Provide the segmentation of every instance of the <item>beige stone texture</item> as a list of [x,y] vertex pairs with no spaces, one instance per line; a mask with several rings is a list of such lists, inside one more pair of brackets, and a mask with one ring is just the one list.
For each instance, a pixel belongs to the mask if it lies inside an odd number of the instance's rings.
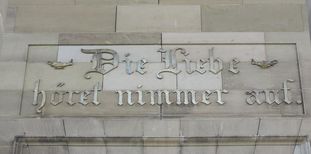
[[276,146],[266,146],[262,145],[264,146],[256,146],[255,153],[258,154],[291,154],[295,153],[295,147],[294,145]]
[[66,133],[66,136],[75,137],[90,137],[105,136],[104,127],[104,122],[101,120],[99,120],[91,118],[77,119],[79,118],[67,118],[65,119],[64,120],[64,125]]
[[14,7],[8,7],[7,10],[7,14],[4,26],[4,29],[6,33],[12,33],[14,32],[16,17],[16,9],[18,8]]
[[192,1],[188,0],[159,0],[160,2],[160,4],[170,5],[174,5],[178,4],[183,5],[241,5],[243,2],[243,0],[190,0]]
[[109,73],[105,75],[104,76],[104,89],[107,90],[138,90],[138,86],[141,85],[141,90],[151,90],[164,89],[171,90],[176,89],[176,75],[171,73],[163,73],[163,79],[158,79],[156,75],[162,69],[164,69],[164,64],[162,63],[148,63],[145,65],[145,69],[147,72],[143,75],[139,74],[141,73],[136,72],[130,75],[126,74],[125,63],[120,63],[118,68]]
[[201,28],[200,7],[198,6],[171,6],[159,5],[161,6],[155,5],[143,5],[139,6],[118,6],[117,21],[117,32],[200,32]]
[[121,154],[125,153],[130,154],[143,154],[143,147],[139,146],[108,146],[107,149],[107,153],[110,154]]
[[132,5],[149,4],[158,4],[158,0],[76,0],[76,5]]
[[[161,62],[161,53],[156,51],[158,51],[161,47],[160,45],[103,45],[89,46],[91,45],[83,46],[68,46],[64,45],[66,46],[59,46],[58,54],[57,56],[57,60],[60,61],[66,62],[71,60],[72,59],[76,62],[90,62],[92,58],[92,54],[85,54],[81,52],[81,49],[110,49],[116,51],[118,55],[120,63],[124,62],[125,58],[126,55],[129,54],[128,59],[136,63],[138,61],[144,58],[145,59],[150,63],[157,63]],[[107,58],[113,56],[108,54],[103,54],[103,57]],[[116,68],[119,69],[121,68]]]
[[55,7],[49,6],[40,6],[42,7],[34,6],[27,7],[21,7],[17,9],[16,21],[15,32],[115,32],[115,20],[116,6],[98,6],[94,7],[80,6],[59,6]]
[[213,49],[214,57],[215,58],[219,58],[224,62],[228,63],[232,61],[232,59],[236,58],[240,60],[238,61],[245,62],[249,62],[253,57],[257,60],[266,60],[266,46],[263,44],[249,45],[251,44],[244,44],[238,45],[234,44],[218,45],[219,44],[211,45],[207,44],[201,45],[194,45],[196,44],[190,45],[163,45],[162,47],[165,49],[171,49],[182,48],[186,50],[189,54],[190,55],[185,56],[177,52],[176,56],[178,61],[179,62],[183,62],[185,58],[186,58],[194,62],[196,62],[202,59],[206,61],[207,61],[210,55],[209,50]]
[[304,0],[243,0],[243,3],[246,4],[276,4],[274,3],[279,4],[304,4],[307,2]]
[[88,153],[95,154],[106,154],[107,148],[104,146],[88,146],[90,147],[86,146],[69,146],[68,149],[69,149],[69,153],[74,154],[72,153],[77,154],[84,154]]
[[302,118],[262,118],[260,123],[259,130],[258,134],[261,136],[296,136],[299,134],[300,128],[302,122]]
[[[91,79],[86,79],[85,80],[84,75],[87,71],[91,70],[92,65],[89,63],[77,63],[64,69],[60,70],[54,69],[54,68],[50,66],[45,62],[46,63],[28,63],[27,65],[24,90],[30,90],[34,89],[35,83],[36,81],[40,80],[40,83],[39,88],[42,90],[92,90],[94,85],[97,83],[102,81],[102,75],[98,74],[94,74]],[[57,85],[62,82],[66,84],[62,87],[57,87]]]
[[0,116],[3,117],[9,117],[18,116],[19,114],[20,106],[21,102],[22,90],[0,90],[0,99],[1,97],[0,106]]
[[41,6],[45,5],[49,6],[58,5],[73,5],[75,4],[75,0],[9,0],[9,6]]
[[60,33],[59,36],[59,44],[63,44],[67,45],[72,44],[79,44],[77,45],[86,44],[90,45],[92,44],[96,45],[105,44],[160,44],[161,42],[161,33]]
[[55,45],[51,45],[49,46],[29,46],[28,51],[28,57],[27,62],[33,63],[36,62],[47,63],[49,61],[57,61],[58,49],[59,47]]
[[7,9],[8,5],[8,0],[0,0],[0,33],[5,31],[5,25],[7,13],[8,7]]
[[183,146],[181,151],[182,151],[182,154],[202,154],[206,153],[211,154],[216,154],[216,146]]
[[146,119],[143,121],[144,133],[144,137],[176,137],[180,136],[180,121],[178,120],[152,120]]
[[3,90],[22,90],[24,81],[24,76],[26,64],[25,62],[0,62],[0,71],[2,72],[0,78],[1,81],[6,81],[0,83],[0,89]]
[[144,128],[143,121],[139,119],[117,119],[109,120],[110,119],[104,121],[104,123],[105,135],[109,137],[142,137],[144,132],[143,130]]
[[57,44],[58,40],[58,36],[57,34],[47,33],[6,33],[4,34],[3,35],[3,43],[2,48],[0,52],[0,60],[3,61],[26,61],[28,52],[28,49],[29,45],[48,44]]
[[[181,63],[179,63],[178,68],[179,69],[183,71],[177,75],[177,89],[185,89],[189,90],[193,89],[198,90],[213,90],[222,89],[222,73],[214,74],[208,71],[208,69],[204,69],[207,71],[206,72],[205,74],[201,74],[197,72],[195,72],[192,74],[188,74],[186,71],[185,64]],[[192,66],[195,66],[195,63],[192,63]],[[205,66],[206,68],[208,64],[205,64]]]
[[222,33],[214,32],[202,32],[200,33],[162,33],[162,43],[165,44],[200,44],[205,43],[216,44],[239,43],[265,43],[265,33],[259,32],[245,32],[241,33],[237,32],[220,32]]
[[237,146],[239,145],[232,146],[228,145],[230,146],[223,145],[225,146],[220,146],[217,151],[217,154],[230,154],[228,153],[233,154],[249,154],[254,153],[255,146],[254,145],[252,146],[248,145],[250,146]]
[[163,146],[165,147],[144,147],[144,154],[156,154],[160,153],[173,154],[180,154],[180,147],[176,146],[178,147],[167,147]]
[[304,24],[304,20],[302,12],[304,8],[302,6],[304,5],[294,4],[271,4],[267,5],[261,4],[252,4],[248,5],[240,5],[232,6],[234,5],[222,6],[202,6],[202,31],[207,32],[297,32],[306,31]]

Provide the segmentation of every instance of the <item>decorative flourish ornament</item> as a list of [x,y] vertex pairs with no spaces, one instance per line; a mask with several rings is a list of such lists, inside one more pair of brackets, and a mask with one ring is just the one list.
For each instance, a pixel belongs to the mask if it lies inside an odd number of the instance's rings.
[[66,67],[74,65],[73,64],[73,59],[72,59],[68,62],[55,62],[49,61],[46,63],[55,69],[64,69]]
[[256,65],[263,69],[267,69],[277,64],[278,62],[278,60],[266,61],[256,61],[253,59],[252,58],[251,63],[252,65]]

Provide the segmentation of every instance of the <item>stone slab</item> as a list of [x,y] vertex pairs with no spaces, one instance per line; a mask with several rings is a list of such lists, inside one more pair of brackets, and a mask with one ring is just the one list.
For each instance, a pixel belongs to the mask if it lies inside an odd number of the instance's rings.
[[151,120],[147,119],[143,121],[144,133],[144,137],[179,137],[180,135],[180,121],[178,120]]
[[[201,32],[201,27],[200,6],[180,6],[150,5],[148,6],[119,6],[117,16],[117,27],[116,31],[119,32]],[[140,21],[144,21],[143,23]]]
[[255,146],[241,146],[235,145],[237,146],[232,146],[228,145],[230,146],[220,146],[217,150],[217,154],[229,154],[227,153],[234,154],[249,154],[254,153]]
[[162,43],[165,44],[192,44],[213,43],[217,44],[232,43],[265,43],[265,37],[264,33],[260,32],[245,32],[241,33],[237,32],[220,32],[222,33],[214,32],[202,32],[198,33],[162,33]]
[[259,0],[261,1],[255,0],[244,0],[244,2],[243,0],[244,4],[276,4],[274,3],[281,4],[304,4],[307,2],[304,0]]
[[69,149],[69,153],[74,154],[84,154],[88,153],[93,154],[106,154],[107,148],[104,146],[69,146],[68,149]]
[[[232,6],[234,5],[222,6],[202,6],[202,31],[207,32],[291,32],[307,31],[304,28],[304,20],[302,17],[302,5],[288,4],[289,5],[283,4],[282,5],[276,4],[270,4],[266,5],[262,4],[256,4],[252,5],[240,5]],[[270,15],[273,14],[273,16]]]
[[14,7],[8,7],[7,9],[7,13],[6,20],[4,26],[5,32],[8,33],[12,33],[14,32],[16,17],[16,9],[18,8]]
[[228,119],[222,118],[207,118],[205,119],[201,119],[193,120],[187,119],[181,120],[181,126],[182,136],[189,137],[203,137],[222,136],[254,136],[257,132],[259,120],[256,118],[226,118]]
[[[0,89],[3,90],[20,90],[23,88],[25,69],[26,65],[25,62],[0,62],[0,70],[2,73],[0,74],[2,74],[0,78],[1,81],[6,81],[0,83]],[[15,78],[12,78],[13,77]]]
[[[236,45],[237,44],[215,45],[208,45],[210,44],[202,45],[163,45],[162,48],[167,49],[174,49],[181,48],[186,50],[189,54],[186,56],[183,55],[178,52],[176,53],[176,57],[178,62],[183,62],[185,58],[186,58],[194,62],[196,62],[202,59],[206,61],[207,61],[210,55],[209,51],[213,48],[214,58],[220,58],[223,62],[227,62],[228,63],[232,61],[232,59],[237,58],[239,61],[244,62],[250,62],[252,58],[256,59],[257,60],[266,60],[267,58],[266,47],[271,45],[258,44],[254,45],[255,44],[250,44],[244,43],[246,44],[242,44]],[[292,53],[291,51],[288,52]]]
[[[125,59],[125,55],[129,53],[129,59],[135,62],[136,62],[144,58],[145,59],[149,62],[161,62],[161,53],[157,52],[161,47],[160,45],[117,45],[101,46],[97,45],[95,46],[59,46],[58,55],[57,60],[59,61],[66,62],[71,60],[72,58],[74,62],[90,62],[92,58],[92,54],[85,54],[81,52],[81,49],[109,49],[113,50],[117,52],[119,57],[119,62],[123,62]],[[107,56],[111,57],[111,54]],[[105,54],[102,55],[105,57]]]
[[[42,6],[40,7],[31,6],[27,7],[22,7],[17,10],[15,32],[115,32],[115,22],[116,6],[100,6],[96,7],[78,6],[59,6],[55,7],[49,6]],[[79,17],[80,18],[73,18],[72,15]],[[84,19],[82,23],[80,19]]]
[[262,118],[260,124],[259,128],[259,132],[258,132],[260,136],[296,136],[299,134],[299,130],[301,125],[302,119],[300,118]]
[[65,120],[64,118],[64,123],[66,134],[66,136],[75,137],[96,137],[101,136],[101,137],[105,136],[104,127],[104,122],[101,120],[99,120],[91,118],[80,119],[76,118],[66,118]]
[[58,36],[57,34],[47,33],[7,33],[3,34],[3,45],[0,54],[0,60],[3,61],[26,61],[27,57],[28,49],[29,45],[42,44],[57,44],[58,40]]
[[17,116],[19,115],[20,106],[21,102],[22,91],[20,90],[0,90],[0,99],[1,97],[0,104],[0,116],[4,117]]
[[58,5],[73,5],[75,4],[75,0],[10,0],[9,2],[9,6],[42,6],[47,5],[47,6],[51,5],[49,6]]
[[[83,77],[84,74],[91,69],[92,66],[91,63],[77,63],[70,67],[68,67],[62,70],[58,70],[51,67],[45,62],[46,63],[28,63],[26,73],[24,90],[33,90],[35,85],[36,81],[40,80],[40,83],[39,88],[42,90],[84,90],[88,89],[91,90],[95,84],[102,81],[102,75],[93,75],[91,79],[88,80]],[[66,84],[62,87],[57,87],[57,85],[62,82]]]
[[182,5],[218,5],[216,4],[221,5],[242,5],[243,1],[241,0],[190,0],[192,1],[186,0],[160,0],[160,4],[171,5],[177,5],[175,4]]
[[158,0],[89,0],[87,1],[83,0],[76,0],[76,5],[133,5],[150,4],[158,4]]
[[91,44],[97,45],[102,44],[161,44],[161,33],[60,33],[59,36],[59,44],[64,44],[66,45],[75,44],[79,45],[84,44],[92,45]]
[[27,62],[40,62],[45,63],[49,61],[57,61],[58,50],[58,46],[52,45],[48,46],[29,46],[28,53],[28,57]]
[[164,64],[162,63],[149,63],[145,65],[146,67],[145,71],[146,70],[147,72],[143,75],[140,74],[136,72],[129,76],[126,72],[124,63],[120,63],[119,68],[115,70],[104,76],[104,89],[107,90],[137,90],[139,85],[142,85],[141,90],[149,90],[164,89],[171,90],[176,89],[176,76],[175,74],[167,73],[161,74],[163,75],[163,79],[158,79],[156,75],[160,70],[164,68]]
[[138,119],[115,119],[113,120],[106,120],[104,121],[105,131],[106,136],[111,137],[142,137],[144,132],[143,127],[143,121]]

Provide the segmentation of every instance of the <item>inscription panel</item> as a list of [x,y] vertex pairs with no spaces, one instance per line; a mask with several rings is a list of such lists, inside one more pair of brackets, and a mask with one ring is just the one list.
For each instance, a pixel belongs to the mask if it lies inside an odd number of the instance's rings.
[[228,115],[304,115],[303,101],[302,97],[297,53],[295,44],[223,44],[175,45],[124,45],[106,46],[102,45],[92,46],[58,46],[58,50],[53,50],[55,57],[50,61],[33,60],[31,56],[44,58],[44,54],[39,55],[38,49],[50,48],[50,46],[30,46],[28,53],[28,59],[32,59],[27,61],[23,98],[21,112],[23,116],[195,116]]

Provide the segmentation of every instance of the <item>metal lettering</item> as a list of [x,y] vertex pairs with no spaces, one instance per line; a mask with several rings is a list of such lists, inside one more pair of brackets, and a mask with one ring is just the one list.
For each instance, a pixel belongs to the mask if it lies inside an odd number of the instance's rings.
[[238,74],[240,72],[237,68],[237,64],[241,62],[236,58],[235,58],[230,62],[229,67],[229,72],[233,73],[234,74]]
[[[51,98],[51,99],[50,103],[55,106],[56,106],[61,103],[63,102],[63,98],[64,92],[60,92],[56,91],[52,93]],[[58,97],[56,98],[58,98],[56,102],[55,100],[57,99],[55,98],[57,94]]]
[[208,105],[212,103],[209,101],[209,96],[213,93],[209,90],[204,90],[206,91],[202,92],[202,103],[207,104]]
[[[85,54],[93,54],[92,60],[91,61],[93,65],[92,68],[94,70],[89,71],[84,74],[84,78],[88,79],[92,79],[91,78],[90,74],[94,73],[98,73],[99,74],[104,75],[110,72],[119,66],[119,57],[116,51],[109,49],[81,49],[81,52]],[[107,58],[103,57],[104,54],[112,56],[110,59],[109,57]],[[105,68],[106,65],[111,65],[111,69],[110,67],[109,69]]]
[[79,103],[83,105],[87,105],[89,103],[85,100],[87,100],[87,98],[90,94],[90,92],[88,91],[83,91],[82,93],[81,91],[80,99]]
[[214,55],[214,48],[210,48],[212,49],[209,49],[209,71],[215,74],[217,74],[223,70],[223,61],[219,58],[215,58]]
[[226,103],[223,101],[222,100],[222,93],[227,94],[230,92],[226,90],[215,90],[215,92],[217,95],[217,103],[222,105]]

